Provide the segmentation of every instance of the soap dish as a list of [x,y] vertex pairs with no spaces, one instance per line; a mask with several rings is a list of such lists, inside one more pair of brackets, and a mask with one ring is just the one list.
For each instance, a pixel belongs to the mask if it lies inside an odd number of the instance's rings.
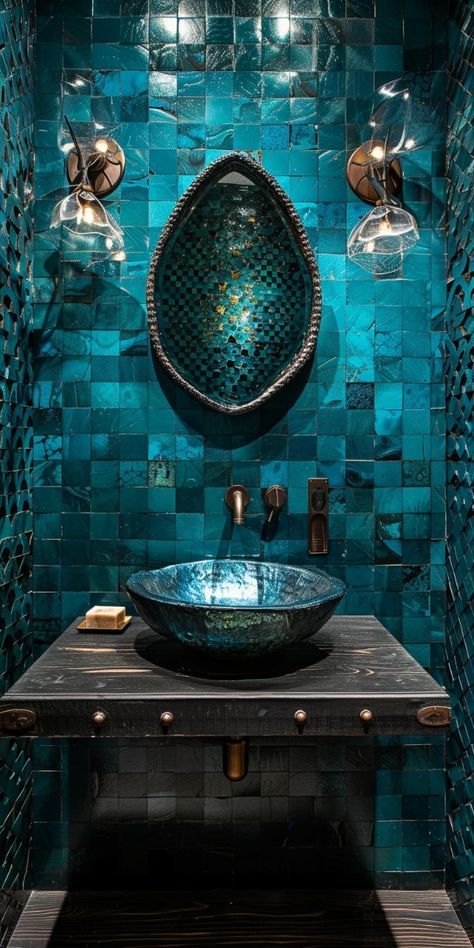
[[120,624],[113,628],[86,627],[86,619],[79,623],[76,629],[81,632],[99,632],[105,634],[112,634],[117,632],[121,632],[125,630],[131,621],[132,616],[125,616],[125,620]]

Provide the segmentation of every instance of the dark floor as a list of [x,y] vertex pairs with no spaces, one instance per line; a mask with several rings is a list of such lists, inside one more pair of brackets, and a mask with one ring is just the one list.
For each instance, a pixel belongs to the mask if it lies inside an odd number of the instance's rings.
[[188,893],[165,892],[137,893],[94,893],[34,892],[9,944],[9,948],[103,948],[110,945],[125,948],[194,948],[198,946],[217,946],[255,948],[285,946],[296,948],[469,948],[470,943],[459,923],[447,895],[443,891],[405,892],[384,891],[374,892],[333,892],[256,890],[252,892],[207,891]]

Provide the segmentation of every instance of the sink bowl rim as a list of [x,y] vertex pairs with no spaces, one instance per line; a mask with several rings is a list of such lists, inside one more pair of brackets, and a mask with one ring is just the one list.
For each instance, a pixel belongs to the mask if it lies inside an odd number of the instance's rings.
[[[203,559],[168,565],[152,570],[140,570],[130,576],[125,585],[130,597],[137,596],[148,601],[189,610],[210,610],[214,611],[284,613],[309,610],[321,604],[341,599],[347,587],[343,581],[318,568],[312,569],[287,564],[268,561],[229,558],[219,559]],[[246,564],[281,568],[285,571],[295,572],[306,575],[310,579],[321,575],[331,583],[331,589],[327,594],[319,595],[315,594],[300,600],[284,604],[256,604],[252,605],[242,604],[207,603],[199,601],[183,601],[176,597],[150,593],[138,588],[136,584],[140,582],[142,577],[163,572],[181,567],[214,564]]]

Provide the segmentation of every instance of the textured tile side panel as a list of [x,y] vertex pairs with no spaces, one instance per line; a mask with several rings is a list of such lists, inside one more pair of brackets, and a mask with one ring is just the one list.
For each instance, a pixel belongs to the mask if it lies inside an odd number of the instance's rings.
[[448,336],[446,361],[448,426],[448,562],[447,660],[455,715],[455,731],[449,744],[448,839],[448,882],[454,886],[458,905],[468,924],[474,926],[474,843],[472,835],[472,813],[474,802],[472,775],[474,764],[474,709],[473,700],[474,678],[474,519],[473,515],[474,459],[473,415],[474,401],[473,349],[474,339],[473,287],[474,279],[473,169],[474,163],[474,1],[453,3],[450,26],[450,73],[448,89],[448,126],[447,157],[449,225],[448,244],[449,261],[447,326]]
[[[31,198],[33,163],[33,104],[30,53],[33,27],[27,0],[5,0],[0,9],[0,394],[0,464],[1,468],[0,525],[0,694],[16,680],[26,667],[32,652],[30,625],[31,603],[32,466],[33,450],[32,411],[32,371],[30,355],[32,316],[29,281],[32,244]],[[0,784],[0,944],[6,940],[21,903],[21,891],[27,885],[30,833],[31,764],[29,742],[2,740],[0,744],[1,775]]]

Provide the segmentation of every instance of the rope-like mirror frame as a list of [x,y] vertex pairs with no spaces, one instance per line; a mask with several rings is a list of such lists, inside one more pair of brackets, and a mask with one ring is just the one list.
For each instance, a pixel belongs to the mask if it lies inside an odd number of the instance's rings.
[[[239,415],[256,409],[277,393],[295,376],[314,353],[321,317],[321,287],[318,267],[303,224],[292,202],[273,176],[263,169],[260,164],[246,153],[233,152],[214,161],[197,176],[178,201],[163,230],[151,260],[147,282],[146,293],[150,336],[154,352],[160,364],[178,384],[208,407],[227,415]],[[158,322],[157,305],[155,299],[155,282],[161,258],[167,244],[184,215],[201,190],[224,172],[240,171],[257,183],[264,184],[272,193],[277,203],[283,211],[309,271],[312,288],[312,301],[308,327],[303,344],[293,358],[268,387],[255,398],[241,405],[223,404],[211,398],[184,379],[166,354],[161,344]]]

